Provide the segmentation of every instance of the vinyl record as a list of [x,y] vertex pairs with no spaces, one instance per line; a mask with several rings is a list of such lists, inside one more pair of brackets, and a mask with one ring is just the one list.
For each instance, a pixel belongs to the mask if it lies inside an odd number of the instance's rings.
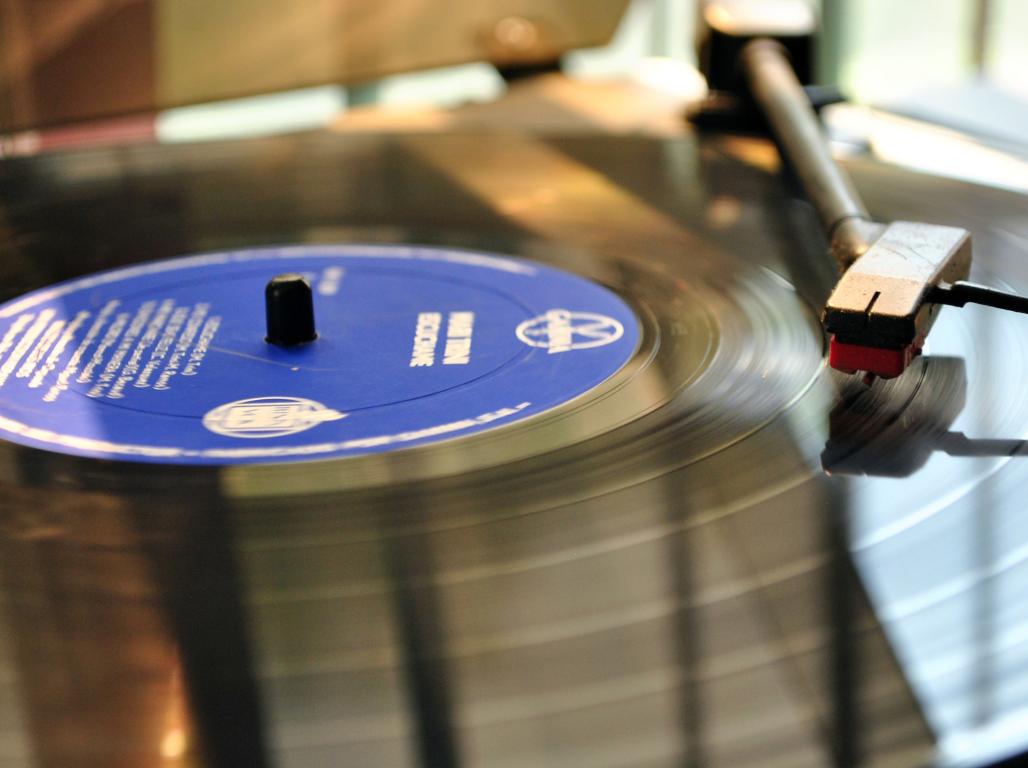
[[[74,765],[791,766],[924,764],[1024,706],[1024,526],[1018,497],[1028,410],[1015,393],[1026,365],[1023,320],[971,309],[944,311],[923,357],[899,380],[866,384],[826,370],[818,310],[834,278],[810,212],[763,163],[772,148],[759,140],[532,138],[493,135],[317,135],[245,142],[85,151],[13,161],[3,169],[4,291],[0,327],[10,371],[0,389],[2,496],[0,655],[0,764]],[[866,164],[854,164],[856,180],[881,218],[942,219],[975,232],[977,278],[1025,290],[1028,276],[1012,255],[1021,198]],[[266,343],[264,285],[281,272],[302,274],[312,283],[318,340],[292,349]],[[44,401],[110,302],[116,301],[55,400]],[[59,355],[58,343],[81,312],[85,316]]]

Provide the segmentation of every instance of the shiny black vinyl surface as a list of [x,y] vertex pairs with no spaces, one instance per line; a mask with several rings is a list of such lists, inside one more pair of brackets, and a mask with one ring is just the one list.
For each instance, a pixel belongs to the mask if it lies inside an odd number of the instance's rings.
[[[827,371],[817,312],[835,278],[811,213],[766,162],[772,148],[760,141],[475,134],[369,135],[325,133],[241,142],[86,150],[8,161],[0,167],[0,251],[3,298],[94,270],[205,250],[297,242],[409,242],[475,248],[533,258],[587,275],[622,294],[639,314],[645,340],[617,388],[517,429],[378,459],[247,468],[179,468],[100,462],[0,445],[0,766],[772,766],[977,764],[1025,748],[1028,687],[1028,524],[1025,519],[1028,319],[973,308],[943,312],[921,360],[900,379],[868,385]],[[973,279],[1028,291],[1024,198],[861,161],[849,166],[874,215],[966,226],[976,238]]]

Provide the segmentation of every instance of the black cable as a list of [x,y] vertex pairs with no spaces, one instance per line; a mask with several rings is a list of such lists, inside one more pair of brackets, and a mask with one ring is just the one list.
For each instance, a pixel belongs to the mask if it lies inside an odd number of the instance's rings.
[[969,303],[973,303],[1005,310],[1028,314],[1028,297],[1019,295],[972,283],[959,281],[949,285],[941,285],[931,288],[925,299],[931,303],[962,307]]

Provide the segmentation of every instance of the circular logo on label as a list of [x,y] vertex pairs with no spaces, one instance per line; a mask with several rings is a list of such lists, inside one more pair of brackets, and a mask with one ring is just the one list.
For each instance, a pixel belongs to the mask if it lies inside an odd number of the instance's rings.
[[227,436],[241,438],[271,438],[302,432],[324,422],[340,420],[347,415],[312,400],[293,397],[277,397],[273,396],[243,399],[224,404],[206,413],[203,418],[203,425],[212,432]]
[[544,314],[525,321],[518,325],[516,329],[517,338],[529,346],[544,348],[551,354],[573,350],[600,347],[613,343],[624,335],[624,327],[620,322],[608,316],[589,312],[578,312],[561,309],[552,309]]

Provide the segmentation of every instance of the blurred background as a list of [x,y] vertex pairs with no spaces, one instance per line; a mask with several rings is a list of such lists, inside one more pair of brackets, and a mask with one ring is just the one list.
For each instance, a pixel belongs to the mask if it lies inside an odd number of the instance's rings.
[[[565,73],[579,79],[624,78],[689,98],[703,87],[695,72],[697,22],[702,12],[696,0],[497,0],[436,3],[425,0],[379,3],[344,0],[222,0],[1,0],[0,17],[0,127],[7,132],[157,110],[157,137],[175,141],[273,133],[323,126],[350,109],[447,107],[496,99],[509,83],[488,61],[512,67],[558,63]],[[1028,62],[1028,4],[1018,0],[814,0],[822,27],[817,65],[818,81],[837,85],[856,102],[966,130],[1005,145],[1023,146],[1028,135],[1028,84],[1022,74]],[[32,146],[31,138],[22,137],[21,150]],[[133,133],[131,124],[121,123],[122,133]]]

